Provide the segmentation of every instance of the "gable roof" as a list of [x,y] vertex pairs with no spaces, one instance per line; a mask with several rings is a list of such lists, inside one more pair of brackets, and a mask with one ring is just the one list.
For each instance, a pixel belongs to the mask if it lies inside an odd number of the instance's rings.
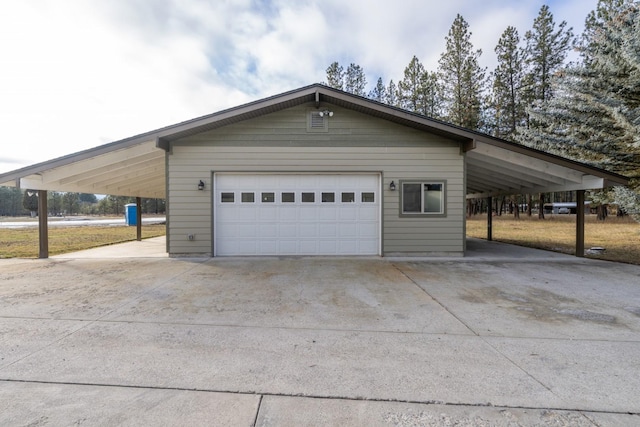
[[504,194],[521,194],[541,192],[604,188],[614,185],[628,185],[628,178],[607,171],[473,131],[318,84],[314,84],[291,91],[100,146],[6,173],[0,175],[0,185],[34,189],[163,198],[166,190],[165,153],[172,141],[306,103],[327,103],[353,110],[371,116],[439,135],[460,143],[461,150],[466,153],[466,167],[467,197],[481,197]]

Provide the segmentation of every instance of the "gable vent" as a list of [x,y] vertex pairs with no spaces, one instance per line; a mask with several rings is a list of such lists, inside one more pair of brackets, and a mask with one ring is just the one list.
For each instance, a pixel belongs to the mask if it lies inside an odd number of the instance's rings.
[[307,132],[328,132],[328,121],[326,116],[321,116],[319,111],[314,110],[309,112],[307,122]]
[[311,115],[311,123],[310,127],[313,128],[324,128],[324,124],[325,118],[322,116],[320,116],[319,112],[312,112]]

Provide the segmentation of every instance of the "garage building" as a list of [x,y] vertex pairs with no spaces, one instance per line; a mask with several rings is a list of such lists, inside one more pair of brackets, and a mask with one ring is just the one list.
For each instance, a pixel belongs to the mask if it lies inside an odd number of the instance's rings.
[[2,175],[0,184],[42,190],[75,191],[148,197],[167,197],[167,250],[172,256],[345,255],[464,255],[466,198],[497,195],[593,189],[626,184],[625,177],[362,98],[318,84],[296,90]]

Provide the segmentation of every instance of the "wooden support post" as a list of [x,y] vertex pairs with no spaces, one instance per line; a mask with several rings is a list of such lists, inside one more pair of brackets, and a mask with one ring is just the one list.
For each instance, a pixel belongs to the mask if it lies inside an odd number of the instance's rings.
[[492,204],[493,202],[492,197],[488,197],[487,200],[488,209],[487,224],[487,239],[488,241],[492,241],[492,212],[493,208]]
[[576,250],[575,255],[578,257],[584,257],[585,249],[584,239],[585,235],[584,231],[585,225],[585,190],[577,190],[576,193]]
[[39,258],[49,258],[48,224],[47,190],[38,190],[38,211],[39,233]]
[[141,241],[142,239],[142,228],[141,230],[142,224],[141,203],[141,197],[136,197],[136,223],[137,241]]

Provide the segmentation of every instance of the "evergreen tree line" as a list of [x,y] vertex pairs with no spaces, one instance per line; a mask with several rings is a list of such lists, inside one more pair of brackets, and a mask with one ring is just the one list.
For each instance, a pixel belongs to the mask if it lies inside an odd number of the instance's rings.
[[[401,79],[385,84],[381,76],[372,90],[366,92],[366,78],[362,67],[352,63],[345,69],[336,61],[326,69],[327,85],[383,103],[583,162],[631,177],[630,187],[591,194],[592,201],[604,205],[616,201],[625,212],[640,218],[640,16],[638,2],[630,0],[599,0],[595,9],[586,17],[584,33],[577,38],[564,20],[557,25],[548,5],[542,6],[530,29],[521,37],[517,28],[508,25],[496,43],[497,66],[490,73],[478,63],[483,51],[474,48],[468,23],[458,13],[445,39],[445,51],[440,55],[437,70],[427,70],[416,55],[410,60]],[[567,54],[572,47],[581,55],[576,63],[566,63]],[[545,195],[538,195],[538,204],[542,206]]]
[[[109,195],[99,200],[94,194],[71,192],[56,192],[48,191],[47,196],[48,216],[98,215],[124,215],[124,205],[137,201],[134,197],[113,196]],[[38,192],[33,190],[24,190],[6,187],[0,187],[0,216],[13,216],[36,215],[38,208]],[[165,199],[141,198],[141,210],[143,214],[165,214]]]
[[508,26],[500,38],[495,49],[498,62],[494,71],[487,74],[487,68],[479,65],[482,50],[474,48],[468,22],[458,13],[445,39],[445,51],[440,55],[437,70],[427,70],[417,56],[413,56],[404,71],[403,77],[395,82],[392,78],[386,85],[380,76],[372,90],[366,93],[367,80],[363,68],[352,62],[346,69],[336,61],[326,69],[327,85],[351,93],[467,128],[484,132],[503,138],[513,138],[518,127],[527,123],[526,106],[537,100],[547,100],[552,96],[551,81],[553,76],[563,65],[574,38],[572,30],[564,21],[557,26],[549,7],[545,5],[540,10],[531,30],[527,31],[522,40],[516,27]]

